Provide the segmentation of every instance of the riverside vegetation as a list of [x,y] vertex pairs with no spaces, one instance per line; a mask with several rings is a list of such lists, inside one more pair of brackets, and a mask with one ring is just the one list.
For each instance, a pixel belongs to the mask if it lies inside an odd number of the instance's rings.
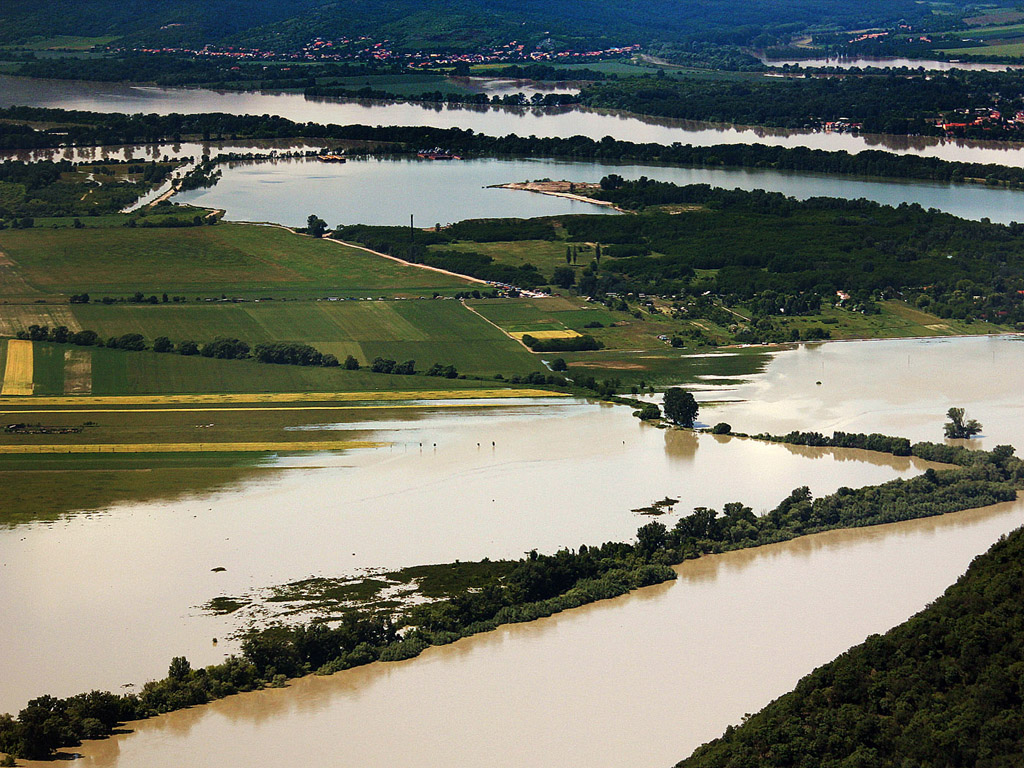
[[[140,693],[120,694],[96,691],[62,699],[46,695],[33,700],[16,716],[0,716],[0,750],[26,758],[46,758],[58,748],[109,735],[119,723],[167,712],[268,685],[282,685],[288,678],[312,672],[327,674],[376,661],[395,661],[414,657],[430,646],[444,644],[512,622],[523,622],[675,578],[671,565],[706,554],[763,545],[834,528],[865,526],[935,515],[1012,500],[1024,481],[1024,464],[1009,445],[986,451],[919,442],[910,447],[911,455],[953,463],[954,469],[928,470],[921,476],[858,489],[842,488],[835,493],[814,500],[806,487],[796,489],[774,509],[759,518],[741,502],[726,504],[721,513],[702,507],[679,519],[671,529],[656,520],[639,528],[635,544],[614,542],[544,555],[532,552],[520,560],[434,566],[423,592],[450,596],[384,611],[354,607],[333,625],[322,622],[296,626],[274,626],[251,632],[243,643],[241,656],[199,670],[182,657],[173,658],[166,678],[146,684]],[[903,452],[906,440],[863,436],[838,436],[840,441],[875,445],[887,452]]]
[[960,182],[973,181],[1024,187],[1024,169],[1005,165],[948,161],[932,157],[867,150],[856,153],[754,144],[701,146],[631,142],[607,137],[597,140],[581,136],[558,138],[523,137],[513,134],[497,137],[477,133],[470,129],[409,126],[327,125],[295,122],[278,116],[253,116],[218,113],[151,115],[130,115],[20,106],[0,109],[0,149],[42,149],[71,144],[79,146],[169,142],[186,140],[295,139],[366,142],[374,152],[414,154],[424,146],[442,146],[463,156],[515,156],[628,161],[714,167],[757,168],[819,172],[843,175]]

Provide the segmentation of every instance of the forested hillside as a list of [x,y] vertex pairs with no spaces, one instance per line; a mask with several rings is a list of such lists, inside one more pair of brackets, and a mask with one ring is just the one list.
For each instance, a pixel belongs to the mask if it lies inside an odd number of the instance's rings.
[[1021,766],[1024,753],[1024,532],[1021,528],[974,561],[968,572],[933,605],[883,636],[874,636],[803,679],[797,688],[679,764],[679,768],[744,768],[756,766],[826,768],[837,766],[914,766],[918,768],[961,766],[984,768]]
[[300,45],[315,37],[372,35],[376,39],[388,38],[400,46],[457,48],[516,39],[533,45],[550,36],[587,43],[606,41],[628,44],[659,40],[695,39],[744,44],[758,37],[816,25],[859,26],[900,19],[916,19],[930,14],[928,7],[905,0],[870,0],[834,2],[827,0],[771,0],[755,3],[732,0],[664,0],[612,2],[606,0],[388,0],[171,0],[162,3],[149,0],[82,0],[8,0],[0,19],[0,41],[11,42],[56,35],[117,36],[131,42],[173,44],[233,43],[283,47]]

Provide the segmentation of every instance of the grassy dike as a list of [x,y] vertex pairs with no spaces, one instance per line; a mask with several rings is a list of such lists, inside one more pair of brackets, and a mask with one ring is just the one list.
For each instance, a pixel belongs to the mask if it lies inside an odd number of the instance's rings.
[[[327,674],[376,661],[395,661],[415,657],[429,646],[445,644],[510,623],[529,621],[675,578],[672,565],[707,554],[762,545],[835,528],[863,526],[937,515],[1012,500],[1024,483],[1024,465],[1007,445],[989,452],[929,443],[911,445],[910,454],[955,465],[951,470],[929,470],[920,476],[857,489],[846,488],[814,500],[806,487],[797,489],[761,518],[741,503],[726,504],[722,513],[699,507],[670,529],[656,520],[638,529],[636,544],[615,542],[545,555],[534,552],[517,561],[442,564],[408,575],[421,577],[424,596],[448,595],[401,611],[384,612],[355,607],[333,627],[321,622],[292,627],[276,626],[252,632],[243,643],[241,656],[195,671],[184,657],[173,658],[166,678],[146,684],[138,695],[94,691],[64,699],[45,696],[33,700],[16,717],[0,716],[0,751],[26,758],[47,758],[59,747],[77,745],[81,739],[107,737],[120,722],[149,717],[261,687],[284,684],[287,679],[314,672]],[[842,441],[869,444],[886,453],[903,453],[906,441],[896,437],[870,441],[873,436],[843,435]],[[376,593],[372,588],[352,588],[335,596],[343,600]]]

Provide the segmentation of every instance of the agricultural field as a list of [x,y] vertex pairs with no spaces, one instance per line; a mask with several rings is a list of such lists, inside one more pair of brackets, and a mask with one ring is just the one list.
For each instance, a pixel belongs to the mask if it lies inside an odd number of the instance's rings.
[[[63,324],[73,331],[94,330],[103,338],[137,332],[150,341],[163,335],[175,342],[190,340],[203,344],[220,336],[241,339],[252,346],[260,343],[289,342],[309,344],[342,360],[350,354],[366,365],[378,356],[399,361],[414,359],[421,371],[434,364],[453,365],[463,374],[482,375],[526,373],[538,369],[538,362],[506,335],[455,300],[424,300],[398,301],[306,301],[284,302],[36,305],[9,305],[0,312],[0,335],[13,336],[34,324],[52,327]],[[92,350],[94,381],[105,378],[101,370],[115,370],[102,392],[117,393],[122,389],[113,383],[119,377],[132,382],[141,363],[127,360],[133,356],[110,350]],[[179,358],[178,363],[153,362],[155,376],[170,377],[185,359]],[[323,370],[300,375],[302,386],[314,383],[306,376],[337,378],[348,373]],[[56,367],[63,348],[56,349],[37,365],[42,372]],[[54,385],[40,391],[57,395],[64,390]],[[356,387],[367,374],[356,374],[351,383]],[[127,391],[141,391],[134,384],[126,383]],[[281,381],[281,374],[268,374],[272,378]],[[155,358],[178,358],[174,355],[160,355]],[[319,387],[323,392],[337,387]],[[192,391],[172,388],[163,391]]]
[[[31,362],[31,393],[26,379],[24,358],[20,358],[16,369],[4,362],[4,394],[67,395],[132,395],[186,393],[392,392],[431,390],[493,388],[492,374],[523,374],[540,369],[540,362],[518,344],[478,318],[473,319],[499,338],[497,344],[475,343],[458,358],[461,363],[475,364],[486,369],[488,381],[380,374],[367,370],[349,371],[342,368],[263,364],[250,360],[222,360],[211,358],[42,343],[33,343]],[[392,346],[381,343],[376,348],[390,352],[418,354],[417,358],[401,357],[397,360],[416,359],[418,371],[436,362],[452,364],[451,359],[432,361],[425,355],[424,349],[440,350],[439,354],[456,350],[459,343],[447,341],[427,342],[401,341]],[[6,375],[9,371],[16,373],[9,381],[18,391],[8,391]],[[8,350],[4,356],[7,361],[12,359]],[[1,348],[11,343],[0,341]]]
[[35,299],[86,292],[96,297],[162,293],[219,298],[222,294],[253,298],[268,296],[279,298],[333,296],[350,297],[431,295],[433,291],[450,294],[466,287],[466,281],[428,270],[412,268],[340,244],[296,235],[282,228],[223,223],[215,226],[180,228],[130,228],[118,226],[108,228],[3,230],[0,234],[0,300]]
[[87,51],[96,46],[103,46],[108,45],[117,40],[118,36],[100,36],[92,37],[68,35],[58,35],[47,37],[35,37],[22,44],[15,46],[2,46],[2,48],[38,51]]
[[251,454],[203,453],[182,454],[80,454],[3,456],[0,466],[0,481],[3,485],[6,503],[0,514],[0,528],[44,520],[55,520],[71,513],[98,510],[125,503],[180,499],[229,487],[242,482],[260,478],[270,478],[282,470],[260,464],[264,459]]
[[[995,56],[1017,58],[1024,56],[1024,43],[1019,39],[1013,42],[990,44],[980,47],[944,48],[938,50],[942,53],[954,56]],[[1019,37],[1024,38],[1024,33]]]

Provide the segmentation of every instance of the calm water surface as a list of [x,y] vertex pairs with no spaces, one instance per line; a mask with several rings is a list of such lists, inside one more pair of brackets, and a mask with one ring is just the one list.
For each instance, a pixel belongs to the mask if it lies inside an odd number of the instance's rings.
[[1015,65],[979,62],[953,62],[911,59],[903,57],[820,57],[807,59],[760,59],[765,64],[772,67],[797,66],[810,68],[819,67],[827,67],[843,69],[876,67],[874,68],[898,68],[921,69],[929,71],[967,70],[1001,72],[1008,70],[1016,70],[1024,68],[1020,65]]
[[702,183],[725,188],[764,189],[803,199],[821,196],[870,200],[889,205],[915,203],[970,219],[986,218],[1003,223],[1024,219],[1024,192],[970,185],[870,181],[764,170],[728,170],[621,164],[489,158],[437,163],[428,160],[363,158],[336,165],[303,158],[221,165],[223,176],[215,187],[176,194],[174,201],[226,210],[228,220],[267,221],[303,227],[310,212],[315,212],[330,223],[390,225],[407,224],[411,213],[420,226],[484,217],[527,217],[583,213],[612,213],[613,209],[559,197],[489,187],[510,182],[547,178],[596,183],[612,172],[631,180],[643,176],[680,185]]
[[311,100],[299,94],[247,93],[133,86],[121,84],[38,80],[0,76],[0,107],[20,105],[96,111],[157,114],[223,112],[232,114],[277,115],[293,120],[335,124],[410,125],[469,128],[490,135],[516,134],[525,136],[560,137],[583,135],[597,140],[607,136],[629,141],[703,145],[756,143],[858,152],[864,149],[877,149],[966,161],[1024,165],[1024,149],[1019,145],[995,142],[948,141],[931,137],[899,137],[818,132],[812,133],[642,117],[572,109],[549,110],[490,108],[475,109],[422,104]]
[[915,440],[941,440],[944,415],[950,406],[962,406],[985,427],[982,437],[972,443],[988,449],[1000,444],[1013,444],[1024,454],[1024,337],[996,337],[869,341],[801,345],[798,349],[774,355],[765,373],[731,388],[717,388],[704,394],[705,398],[741,400],[703,411],[702,419],[747,425],[742,431],[783,433],[793,429],[830,431],[873,432],[903,435]]

